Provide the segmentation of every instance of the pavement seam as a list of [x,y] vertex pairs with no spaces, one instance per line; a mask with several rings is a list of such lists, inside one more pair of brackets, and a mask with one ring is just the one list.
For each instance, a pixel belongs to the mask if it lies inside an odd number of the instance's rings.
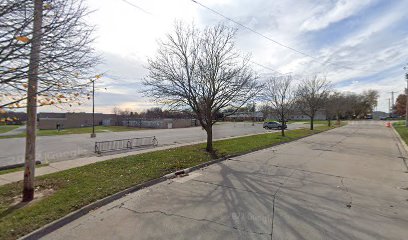
[[218,225],[228,228],[249,233],[263,235],[269,235],[269,233],[250,231],[249,231],[245,229],[241,229],[237,227],[221,223],[207,219],[203,218],[198,219],[181,215],[173,213],[168,213],[160,210],[144,211],[137,211],[133,209],[128,208],[123,206],[118,207],[133,212],[137,214],[154,214],[156,213],[166,215],[164,216],[177,217],[184,218],[190,220],[201,222],[207,222]]
[[46,167],[49,167],[59,171],[62,171],[64,169],[55,168],[57,167],[53,166],[51,164]]

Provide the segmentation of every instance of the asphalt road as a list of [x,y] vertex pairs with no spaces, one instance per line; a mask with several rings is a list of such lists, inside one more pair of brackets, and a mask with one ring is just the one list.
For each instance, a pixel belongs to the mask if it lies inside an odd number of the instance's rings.
[[[136,131],[97,133],[97,138],[91,139],[89,134],[77,134],[57,136],[41,136],[37,138],[37,160],[44,162],[54,162],[67,160],[94,155],[94,147],[95,141],[100,141],[151,136],[156,136],[161,146],[166,145],[173,145],[179,143],[186,143],[206,140],[206,132],[200,127],[194,127],[190,128],[168,129],[157,129]],[[11,138],[9,139],[0,139],[0,166],[5,166],[24,162],[25,138]],[[261,124],[256,124],[252,127],[252,123],[243,122],[237,123],[221,123],[214,126],[213,133],[214,139],[218,139],[228,137],[265,132]],[[289,124],[287,129],[292,129],[309,126],[306,124]]]
[[47,235],[44,239],[220,239],[407,239],[408,233],[408,170],[401,157],[407,157],[392,130],[383,126],[383,122],[366,122],[352,123],[347,126],[275,147],[234,158],[192,173],[188,176],[156,185],[126,196],[88,214]]

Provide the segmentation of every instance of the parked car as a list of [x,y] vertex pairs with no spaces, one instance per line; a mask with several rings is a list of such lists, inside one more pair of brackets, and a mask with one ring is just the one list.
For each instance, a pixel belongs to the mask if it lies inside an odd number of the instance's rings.
[[[264,122],[263,127],[263,128],[268,129],[282,129],[282,124],[278,122],[274,121],[270,122]],[[283,126],[284,130],[285,128],[286,130],[287,126],[285,123]]]

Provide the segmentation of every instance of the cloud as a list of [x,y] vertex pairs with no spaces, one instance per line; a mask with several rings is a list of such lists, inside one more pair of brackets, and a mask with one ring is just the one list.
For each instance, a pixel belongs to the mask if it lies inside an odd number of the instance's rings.
[[[370,88],[379,90],[381,94],[379,110],[386,110],[388,103],[387,97],[390,91],[403,90],[405,86],[402,65],[408,62],[408,28],[408,16],[404,13],[408,6],[408,1],[348,0],[333,0],[329,1],[307,0],[302,1],[296,0],[275,1],[259,0],[212,0],[208,1],[196,0],[237,21],[275,40],[313,56],[316,60],[275,44],[245,29],[238,28],[237,37],[237,46],[243,53],[251,53],[253,61],[284,73],[291,72],[296,76],[324,75],[333,82],[338,90],[360,92]],[[182,20],[188,23],[194,23],[200,27],[228,21],[190,1],[176,1],[156,0],[146,1],[128,0],[153,14],[147,14],[120,1],[88,0],[90,8],[98,10],[89,18],[97,27],[95,48],[103,54],[104,62],[97,70],[106,73],[98,87],[105,90],[98,93],[97,111],[110,112],[114,106],[141,110],[153,106],[152,102],[140,93],[142,79],[147,76],[147,58],[154,56],[157,49],[157,41],[173,30],[174,20]],[[263,74],[270,74],[274,71],[254,65],[254,69]],[[78,110],[89,111],[90,107],[89,103],[84,103]]]
[[373,2],[370,0],[342,0],[334,2],[329,2],[325,4],[319,3],[317,7],[314,10],[314,15],[305,21],[301,26],[301,31],[314,31],[323,29],[327,27],[331,24],[338,22],[356,14],[363,9],[369,6]]

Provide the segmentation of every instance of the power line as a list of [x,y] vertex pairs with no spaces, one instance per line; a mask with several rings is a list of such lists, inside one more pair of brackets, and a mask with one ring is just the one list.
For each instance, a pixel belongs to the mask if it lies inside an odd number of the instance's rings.
[[[142,11],[147,14],[152,15],[153,15],[153,14],[134,4],[126,0],[122,0],[122,1],[131,6],[136,8],[141,11]],[[274,72],[279,73],[277,74],[286,75],[276,70],[261,64],[253,61],[249,61],[252,63],[259,66]]]
[[251,60],[250,62],[254,64],[269,70],[282,75],[286,75],[276,70],[271,68],[264,65]]
[[[281,75],[285,75],[289,73],[282,73],[276,70],[259,63],[258,63],[254,61],[249,61],[252,63],[261,67],[269,70],[273,72],[277,73]],[[153,14],[134,4],[126,0],[122,0],[122,1],[131,6],[136,8],[141,11],[142,11],[147,14],[152,15],[154,15]],[[193,0],[193,2],[194,2],[203,6],[204,7],[203,5]],[[241,25],[244,27],[246,26]],[[233,21],[232,18],[231,21]],[[209,10],[211,10],[210,8]],[[238,22],[237,24],[239,24]]]
[[[322,64],[323,65],[327,64],[326,63],[321,61],[318,58],[304,52],[296,49],[290,46],[286,45],[271,38],[247,26],[238,22],[238,21],[226,16],[215,10],[210,8],[203,4],[194,0],[190,0],[193,2],[210,11],[217,15],[218,15],[250,31],[257,35],[261,36],[261,37],[278,45],[293,51],[297,53],[308,57],[313,59],[313,60]],[[330,64],[339,66],[347,69],[361,71],[366,72],[370,72],[364,70],[356,69],[326,60],[326,62]]]
[[143,12],[150,15],[154,15],[153,14],[136,5],[126,0],[121,0],[124,2],[129,5],[134,7]]

